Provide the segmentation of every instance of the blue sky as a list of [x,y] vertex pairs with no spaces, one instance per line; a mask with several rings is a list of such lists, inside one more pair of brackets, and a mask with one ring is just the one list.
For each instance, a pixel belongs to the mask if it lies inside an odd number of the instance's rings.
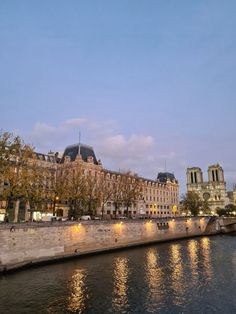
[[208,165],[219,162],[225,170],[225,176],[230,188],[236,180],[235,142],[236,130],[235,122],[236,112],[236,52],[235,20],[236,1],[206,0],[191,1],[187,0],[114,0],[26,1],[0,0],[0,128],[21,134],[27,142],[33,143],[38,151],[46,152],[50,149],[62,151],[65,146],[78,141],[78,130],[81,129],[83,142],[93,145],[99,158],[101,158],[105,167],[113,169],[130,169],[150,178],[155,178],[158,171],[163,171],[166,159],[167,170],[175,173],[181,184],[181,192],[185,191],[185,174],[187,166],[199,166],[206,172]]

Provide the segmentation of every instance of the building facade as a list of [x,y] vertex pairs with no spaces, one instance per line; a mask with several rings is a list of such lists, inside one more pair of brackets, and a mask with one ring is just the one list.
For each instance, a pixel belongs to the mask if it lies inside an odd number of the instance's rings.
[[[107,217],[117,217],[121,216],[140,217],[140,216],[153,218],[160,217],[169,217],[178,214],[179,206],[179,185],[173,174],[164,172],[166,173],[159,173],[156,180],[153,180],[141,177],[131,173],[128,174],[129,178],[133,185],[138,181],[140,186],[141,192],[138,198],[127,207],[127,204],[122,200],[122,196],[119,201],[113,194],[101,206],[97,207],[96,215],[103,215]],[[127,176],[127,174],[110,170],[103,168],[101,161],[97,159],[92,147],[81,144],[77,144],[66,147],[66,148],[58,166],[59,177],[65,170],[69,174],[79,168],[82,168],[84,173],[95,178],[100,177],[98,176],[105,178],[107,187],[116,190],[121,183],[122,177]],[[64,211],[65,215],[67,215],[69,208],[64,205],[66,204],[60,204]]]
[[224,173],[223,169],[219,164],[215,164],[208,167],[208,180],[204,182],[202,170],[198,167],[187,168],[187,191],[194,191],[199,195],[202,200],[208,201],[209,206],[212,213],[216,213],[217,209],[223,208],[230,203],[235,202],[234,198],[236,195],[236,190],[233,192],[227,192],[225,179],[224,178]]
[[[178,214],[179,206],[179,185],[173,174],[169,173],[159,173],[156,180],[147,179],[130,172],[125,173],[109,170],[104,168],[100,160],[97,159],[92,147],[84,144],[74,144],[66,147],[64,152],[60,157],[58,153],[51,152],[47,154],[43,154],[34,152],[28,163],[30,168],[34,162],[34,167],[37,167],[42,175],[40,196],[41,200],[37,203],[25,198],[15,199],[6,201],[1,196],[0,201],[0,220],[4,220],[7,217],[11,221],[45,220],[55,215],[66,218],[69,214],[71,207],[70,197],[66,195],[65,191],[68,187],[68,185],[73,184],[75,189],[83,180],[91,185],[86,187],[91,189],[91,204],[87,203],[87,207],[96,206],[94,214],[108,218],[120,217],[124,216],[131,217],[146,217],[150,218],[165,217],[170,217]],[[96,188],[100,191],[99,198],[99,202],[95,202],[98,196],[94,195]],[[79,193],[77,195],[78,202],[81,197],[81,201],[82,207],[82,198]],[[35,186],[35,194],[39,190]],[[130,194],[135,193],[135,196]]]

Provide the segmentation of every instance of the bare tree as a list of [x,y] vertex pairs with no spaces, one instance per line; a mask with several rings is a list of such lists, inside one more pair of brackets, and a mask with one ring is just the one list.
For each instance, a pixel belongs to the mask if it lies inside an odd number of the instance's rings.
[[112,199],[113,191],[113,187],[111,183],[111,182],[108,181],[106,177],[106,172],[102,171],[100,175],[98,189],[100,203],[101,209],[102,218],[104,215],[104,208],[108,201],[109,201]]
[[121,180],[122,182],[121,189],[122,187],[122,200],[124,205],[126,209],[126,215],[128,216],[130,207],[136,204],[136,203],[139,199],[141,195],[142,188],[141,183],[137,175],[132,173],[128,171],[128,172],[122,174]]

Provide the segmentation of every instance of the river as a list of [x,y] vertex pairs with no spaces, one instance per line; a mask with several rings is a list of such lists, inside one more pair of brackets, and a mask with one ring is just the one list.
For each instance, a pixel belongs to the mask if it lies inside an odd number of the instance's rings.
[[103,314],[110,313],[114,314],[131,313],[174,313],[236,313],[236,235],[223,235],[219,236],[205,237],[159,244],[70,260],[64,262],[31,268],[0,276],[0,314],[21,313],[90,313]]

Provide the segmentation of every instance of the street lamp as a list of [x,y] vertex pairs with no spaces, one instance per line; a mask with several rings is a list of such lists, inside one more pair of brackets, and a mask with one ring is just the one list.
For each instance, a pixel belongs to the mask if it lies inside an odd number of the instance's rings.
[[57,194],[54,198],[53,205],[53,216],[55,216],[56,209],[56,205],[59,199],[59,197]]

